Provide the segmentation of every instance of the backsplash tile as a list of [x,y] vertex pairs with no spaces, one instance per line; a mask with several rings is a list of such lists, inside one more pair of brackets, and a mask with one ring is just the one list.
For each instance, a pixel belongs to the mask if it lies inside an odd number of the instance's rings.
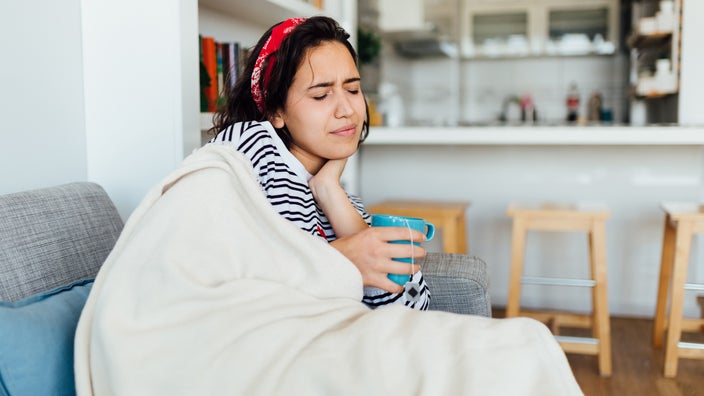
[[580,95],[580,115],[586,116],[588,101],[593,92],[601,92],[603,99],[603,106],[612,110],[615,121],[623,120],[626,109],[627,66],[628,62],[626,55],[566,57],[536,57],[526,58],[461,60],[445,58],[414,60],[398,57],[390,51],[383,54],[381,80],[395,85],[403,98],[406,124],[445,125],[492,123],[497,121],[508,97],[530,95],[536,107],[539,123],[559,123],[564,121],[566,116],[565,102],[570,82],[576,82]]

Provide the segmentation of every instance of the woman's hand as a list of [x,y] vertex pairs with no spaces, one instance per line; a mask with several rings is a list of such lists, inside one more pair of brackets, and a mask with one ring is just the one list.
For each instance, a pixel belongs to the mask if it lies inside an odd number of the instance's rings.
[[[423,247],[410,244],[392,244],[387,242],[394,240],[409,240],[409,229],[402,227],[370,227],[358,232],[338,239],[329,243],[354,263],[362,275],[364,285],[377,287],[392,293],[400,293],[404,288],[388,279],[387,275],[391,273],[398,274],[410,274],[419,271],[419,266],[392,260],[392,258],[422,258],[427,254]],[[418,242],[425,241],[425,237],[420,231],[410,229],[412,240]]]
[[418,271],[420,266],[392,260],[392,258],[423,258],[427,252],[422,247],[411,244],[389,244],[393,240],[402,240],[425,241],[425,235],[417,230],[412,230],[402,227],[368,227],[357,210],[353,207],[339,182],[347,159],[328,160],[309,181],[309,185],[316,201],[328,218],[338,239],[329,243],[354,263],[362,275],[364,285],[377,287],[392,293],[400,293],[404,288],[387,278],[387,274],[410,274]]
[[310,179],[309,184],[311,188],[318,187],[332,187],[339,186],[341,176],[344,170],[347,160],[345,157],[344,159],[332,160],[327,160],[317,173]]
[[315,200],[326,215],[337,237],[339,238],[354,234],[369,227],[368,226],[352,203],[344,190],[340,184],[340,178],[346,163],[346,159],[328,160],[314,176],[310,179],[308,183]]

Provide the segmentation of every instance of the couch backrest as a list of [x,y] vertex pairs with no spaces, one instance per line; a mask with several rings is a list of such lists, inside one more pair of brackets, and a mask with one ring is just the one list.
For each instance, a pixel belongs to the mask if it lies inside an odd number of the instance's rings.
[[91,182],[79,182],[52,187],[4,195],[0,195],[0,301],[14,301],[82,279],[93,278],[113,247],[123,227],[123,223],[114,205],[102,187]]

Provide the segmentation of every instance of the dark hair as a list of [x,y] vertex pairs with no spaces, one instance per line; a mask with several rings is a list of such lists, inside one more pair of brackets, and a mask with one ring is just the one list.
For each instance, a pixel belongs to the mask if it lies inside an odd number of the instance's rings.
[[[276,58],[269,79],[268,88],[264,94],[264,111],[260,113],[253,99],[251,91],[251,77],[257,57],[276,25],[268,29],[251,51],[242,74],[238,78],[233,87],[226,86],[224,93],[226,101],[215,113],[213,126],[208,132],[214,135],[234,123],[244,121],[267,121],[273,116],[277,110],[284,108],[289,88],[291,87],[296,72],[303,61],[308,49],[317,47],[324,42],[338,42],[343,44],[349,51],[356,65],[358,65],[358,59],[356,51],[348,40],[349,34],[332,18],[321,16],[315,16],[307,19],[290,32],[282,41],[279,49],[275,52]],[[277,133],[289,149],[291,145],[292,138],[285,125],[283,128],[276,128]],[[365,140],[369,129],[369,113],[367,103],[365,98],[366,115],[360,139],[360,143]],[[261,75],[266,75],[269,66],[268,62],[264,62]]]

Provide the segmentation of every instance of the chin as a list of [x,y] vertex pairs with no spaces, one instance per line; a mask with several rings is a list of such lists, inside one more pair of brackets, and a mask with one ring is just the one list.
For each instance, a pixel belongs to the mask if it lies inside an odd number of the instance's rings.
[[333,160],[337,160],[349,158],[357,152],[357,147],[355,144],[355,146],[349,149],[343,150],[337,150],[333,153],[330,153],[330,155],[329,159]]

